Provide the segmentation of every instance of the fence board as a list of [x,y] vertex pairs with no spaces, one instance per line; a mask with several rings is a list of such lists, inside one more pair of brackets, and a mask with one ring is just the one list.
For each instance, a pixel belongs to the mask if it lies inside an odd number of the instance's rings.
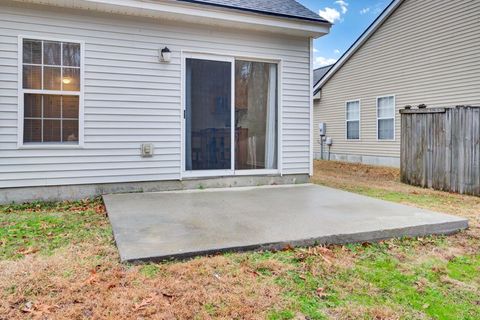
[[406,183],[441,190],[475,195],[480,196],[480,107],[464,106],[458,106],[454,108],[436,108],[409,110],[401,110],[401,180]]

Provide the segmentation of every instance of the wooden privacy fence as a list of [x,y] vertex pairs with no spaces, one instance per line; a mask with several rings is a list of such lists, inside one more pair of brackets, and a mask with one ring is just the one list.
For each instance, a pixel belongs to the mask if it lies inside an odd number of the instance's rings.
[[401,115],[401,179],[404,183],[441,190],[480,196],[480,107],[464,106],[459,106],[452,108],[405,109],[400,111]]

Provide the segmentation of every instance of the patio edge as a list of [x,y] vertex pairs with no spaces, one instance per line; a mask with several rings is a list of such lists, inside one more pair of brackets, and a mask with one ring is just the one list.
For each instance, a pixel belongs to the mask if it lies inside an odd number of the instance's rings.
[[397,228],[381,230],[344,234],[330,235],[305,239],[267,243],[255,244],[234,247],[218,248],[158,256],[137,258],[121,257],[121,262],[135,264],[151,262],[165,262],[171,260],[184,260],[200,256],[206,256],[232,252],[262,251],[267,250],[277,251],[293,247],[306,247],[320,245],[340,245],[352,243],[377,242],[390,239],[406,238],[413,238],[434,235],[451,235],[459,232],[468,229],[469,225],[468,219],[459,218],[454,221]]

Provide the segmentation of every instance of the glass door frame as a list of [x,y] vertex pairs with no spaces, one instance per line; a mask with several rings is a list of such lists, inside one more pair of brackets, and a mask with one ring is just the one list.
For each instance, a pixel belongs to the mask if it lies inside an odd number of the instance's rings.
[[[187,178],[192,178],[232,176],[274,175],[282,174],[283,170],[283,145],[282,141],[283,123],[283,105],[282,101],[283,83],[282,79],[283,69],[283,60],[278,58],[239,56],[211,53],[206,53],[187,51],[182,50],[181,53],[181,166],[180,179]],[[204,170],[186,171],[186,116],[185,118],[186,111],[186,59],[198,59],[214,61],[231,62],[231,169],[227,170]],[[235,170],[235,160],[236,156],[235,149],[235,66],[236,60],[244,60],[256,62],[264,62],[277,64],[277,111],[278,115],[277,122],[277,169],[251,169]]]
[[[198,53],[188,53],[182,52],[181,65],[182,74],[181,79],[181,106],[182,104],[181,113],[182,120],[181,133],[181,147],[182,151],[181,154],[182,160],[181,177],[184,178],[209,177],[222,176],[231,176],[235,174],[235,92],[235,58],[228,56],[208,54]],[[230,100],[231,104],[231,140],[231,165],[230,169],[198,170],[186,170],[186,120],[186,59],[194,59],[224,62],[229,62],[231,67],[231,96]]]

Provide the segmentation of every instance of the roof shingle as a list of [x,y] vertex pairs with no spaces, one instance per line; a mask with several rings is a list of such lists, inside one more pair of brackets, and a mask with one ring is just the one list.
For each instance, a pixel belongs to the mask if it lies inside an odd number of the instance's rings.
[[294,0],[177,0],[177,1],[193,3],[234,9],[247,11],[266,14],[312,21],[323,23],[329,23],[327,21],[315,13]]
[[325,75],[333,66],[333,65],[334,64],[322,67],[315,69],[313,75],[314,79],[313,83],[314,87]]

